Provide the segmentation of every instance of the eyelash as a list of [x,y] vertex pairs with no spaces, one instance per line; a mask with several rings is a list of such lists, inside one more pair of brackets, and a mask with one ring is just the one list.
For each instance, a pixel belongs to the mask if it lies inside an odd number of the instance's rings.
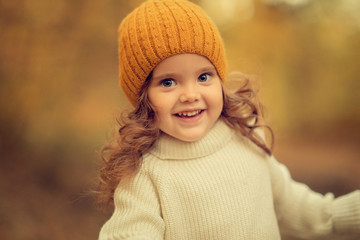
[[[204,73],[202,74],[198,77],[198,80],[201,82],[206,82],[210,81],[210,80],[212,76],[212,74],[210,73]],[[203,76],[206,75],[207,77],[208,78],[204,81],[200,81],[200,78]]]
[[[176,82],[172,79],[165,79],[161,81],[160,80],[160,84],[165,87],[167,87],[165,88],[171,87],[176,85]],[[214,75],[211,73],[202,73],[198,78],[199,81],[202,82],[207,82],[211,80],[211,77]],[[207,76],[207,79],[204,81],[202,81],[200,80],[202,76],[205,76],[203,75]],[[171,85],[167,85],[166,83],[168,82],[171,81]]]
[[[161,81],[160,84],[165,87],[171,87],[177,84],[175,82],[173,79],[165,79]],[[171,81],[172,82],[171,86],[166,86],[165,83]]]

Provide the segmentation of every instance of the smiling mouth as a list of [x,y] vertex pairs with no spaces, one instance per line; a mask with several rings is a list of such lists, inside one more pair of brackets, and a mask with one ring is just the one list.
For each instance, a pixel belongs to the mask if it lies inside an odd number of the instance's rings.
[[186,118],[188,118],[196,116],[203,112],[203,110],[197,110],[193,111],[185,112],[176,113],[175,115],[179,117]]

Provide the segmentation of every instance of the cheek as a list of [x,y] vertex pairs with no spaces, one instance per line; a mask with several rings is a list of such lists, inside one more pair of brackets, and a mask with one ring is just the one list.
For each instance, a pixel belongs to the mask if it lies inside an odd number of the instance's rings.
[[155,122],[158,128],[159,118],[159,108],[156,96],[154,99],[153,96],[154,96],[149,90],[148,99],[149,103],[153,112],[154,112]]
[[160,116],[163,115],[163,114],[165,110],[163,106],[159,105],[153,105],[153,109],[155,113],[156,116]]
[[156,98],[154,98],[152,93],[150,92],[152,91],[149,91],[148,96],[148,100],[151,106],[153,107],[154,111],[155,111],[156,102]]
[[157,127],[161,128],[161,124],[166,121],[166,118],[168,111],[166,108],[166,106],[158,105],[153,105],[153,110],[155,114],[155,123],[157,126]]
[[218,87],[218,88],[214,90],[211,99],[210,97],[211,101],[211,102],[214,108],[216,108],[218,110],[222,111],[223,107],[223,91],[221,86]]
[[168,114],[170,113],[173,106],[173,104],[174,100],[172,95],[168,94],[157,94],[152,97],[151,99],[149,96],[149,100],[152,106],[155,113],[160,116],[163,115]]
[[222,95],[220,95],[217,102],[215,103],[213,104],[215,104],[216,112],[216,113],[219,117],[223,109],[223,99]]

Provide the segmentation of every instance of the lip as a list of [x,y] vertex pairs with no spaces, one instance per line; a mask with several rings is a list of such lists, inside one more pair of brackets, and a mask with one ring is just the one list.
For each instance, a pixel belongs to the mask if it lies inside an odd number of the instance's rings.
[[178,111],[177,111],[172,114],[179,117],[179,113],[180,115],[184,114],[186,116],[187,114],[191,114],[195,112],[200,112],[206,110],[203,108],[188,108],[190,109],[185,109]]
[[[180,111],[177,113],[172,115],[177,119],[181,121],[181,122],[189,124],[190,123],[195,123],[199,121],[204,115],[204,112],[207,110],[205,109],[196,109],[192,110],[188,110]],[[199,113],[193,116],[183,116],[181,117],[177,114],[180,113],[191,113],[196,111],[200,111]]]
[[183,117],[190,117],[198,115],[200,112],[201,114],[202,109],[195,109],[197,110],[192,110],[182,111],[175,114],[176,116]]

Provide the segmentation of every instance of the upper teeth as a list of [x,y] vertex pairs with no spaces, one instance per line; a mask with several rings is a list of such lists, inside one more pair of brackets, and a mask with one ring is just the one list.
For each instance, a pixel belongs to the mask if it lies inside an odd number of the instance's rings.
[[192,116],[193,116],[199,113],[200,113],[201,110],[195,110],[197,111],[187,112],[181,112],[177,114],[180,116],[189,116],[187,117]]

